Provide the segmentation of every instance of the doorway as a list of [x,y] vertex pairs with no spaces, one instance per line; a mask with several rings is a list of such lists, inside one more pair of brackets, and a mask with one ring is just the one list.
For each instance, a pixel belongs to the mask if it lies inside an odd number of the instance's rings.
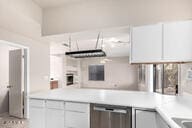
[[29,48],[24,46],[9,42],[0,40],[0,76],[4,76],[0,78],[0,88],[4,88],[4,95],[0,95],[0,115],[5,115],[6,112],[8,115],[19,119],[28,118],[28,98],[27,100],[29,89]]

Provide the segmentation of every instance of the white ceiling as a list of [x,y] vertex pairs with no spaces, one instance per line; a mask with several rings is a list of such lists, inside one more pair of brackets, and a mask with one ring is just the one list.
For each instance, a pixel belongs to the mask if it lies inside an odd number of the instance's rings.
[[[102,34],[103,36],[103,48],[109,58],[110,57],[129,56],[129,28],[127,27],[123,27],[119,28],[115,28],[102,30],[101,35],[101,37],[97,48],[100,49],[102,44]],[[77,48],[76,41],[80,50],[90,50],[95,49],[97,38],[99,31],[86,31],[88,32],[83,32],[68,34],[62,35],[48,36],[47,38],[50,42],[52,47],[57,47],[56,49],[64,47],[62,44],[69,44],[69,36],[71,36],[72,41],[71,46],[71,50],[74,51],[78,50]]]
[[65,4],[78,3],[76,2],[88,1],[86,0],[32,0],[40,6],[40,7],[45,8],[55,7],[60,6]]

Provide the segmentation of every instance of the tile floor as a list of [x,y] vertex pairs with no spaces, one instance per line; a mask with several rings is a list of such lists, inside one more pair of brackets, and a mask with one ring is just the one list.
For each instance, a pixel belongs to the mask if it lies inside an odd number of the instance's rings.
[[0,115],[0,128],[29,128],[28,125],[28,121],[25,119],[20,119],[13,117],[12,117],[7,114],[2,114],[4,115]]

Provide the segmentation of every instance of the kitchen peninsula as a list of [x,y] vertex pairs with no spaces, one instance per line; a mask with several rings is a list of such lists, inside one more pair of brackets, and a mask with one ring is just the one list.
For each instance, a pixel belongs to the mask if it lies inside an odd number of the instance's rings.
[[[50,128],[56,124],[58,125],[57,128],[63,127],[70,128],[90,128],[91,126],[90,120],[91,114],[91,107],[90,109],[91,104],[101,104],[114,106],[118,106],[131,107],[132,109],[132,128],[139,128],[140,124],[144,121],[146,125],[147,125],[148,118],[152,118],[149,123],[154,127],[161,128],[166,128],[158,124],[161,121],[157,121],[158,117],[160,117],[160,120],[165,124],[167,128],[182,128],[178,124],[174,122],[174,118],[179,118],[192,119],[192,111],[189,96],[185,97],[186,96],[173,96],[163,95],[156,93],[143,92],[131,91],[103,90],[91,89],[81,89],[65,88],[63,89],[58,89],[50,91],[38,93],[30,95],[30,113],[31,117],[30,118],[33,126],[29,128]],[[142,116],[148,116],[147,118],[143,118],[144,120],[140,122]],[[143,114],[139,114],[139,112],[143,112]],[[141,117],[138,116],[141,115]]]

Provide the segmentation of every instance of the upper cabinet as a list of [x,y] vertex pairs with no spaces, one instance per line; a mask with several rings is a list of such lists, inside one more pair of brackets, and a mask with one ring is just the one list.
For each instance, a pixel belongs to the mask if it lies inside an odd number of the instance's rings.
[[133,27],[131,33],[131,38],[132,36],[131,43],[131,63],[148,63],[169,62],[183,62],[192,61],[192,35],[191,37],[192,29],[192,21],[185,21],[181,22],[168,23],[149,25],[143,26]]
[[131,45],[131,61],[132,63],[145,62],[154,62],[159,61],[162,57],[162,24],[157,24],[153,25],[149,25],[136,27],[132,28],[131,37],[132,42]]
[[183,62],[181,61],[192,61],[192,21],[182,21],[184,22],[166,23],[164,25],[164,34],[163,38],[164,48],[164,59],[166,60]]

